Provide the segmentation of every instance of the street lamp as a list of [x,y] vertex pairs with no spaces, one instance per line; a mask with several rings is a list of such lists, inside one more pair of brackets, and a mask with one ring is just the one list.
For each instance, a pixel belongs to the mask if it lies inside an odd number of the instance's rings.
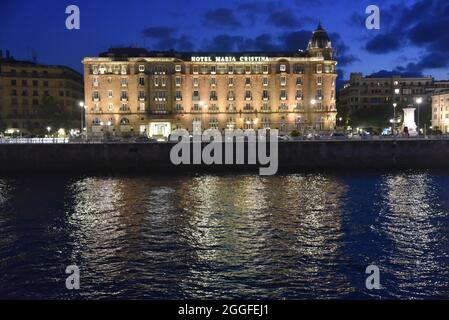
[[47,129],[48,135],[50,135],[51,127],[49,126],[45,129]]
[[394,119],[393,124],[393,135],[397,134],[396,133],[396,110],[395,112],[397,104],[398,103],[393,103],[394,112],[393,121]]
[[81,109],[80,113],[81,115],[81,128],[80,135],[82,139],[83,136],[84,127],[83,123],[84,115],[85,105],[83,101],[81,101],[80,100],[79,105]]
[[420,134],[420,104],[421,104],[423,100],[422,97],[418,97],[417,99],[416,97],[416,102],[418,106],[418,115],[417,119],[418,123],[418,137]]

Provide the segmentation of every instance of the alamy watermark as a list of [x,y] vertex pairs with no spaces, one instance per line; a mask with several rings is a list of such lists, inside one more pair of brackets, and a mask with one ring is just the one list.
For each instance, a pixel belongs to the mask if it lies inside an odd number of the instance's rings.
[[369,30],[376,29],[380,29],[380,10],[378,6],[374,5],[370,5],[366,7],[365,13],[370,15],[366,18],[365,23],[365,27]]
[[[172,148],[170,154],[170,161],[175,165],[203,164],[208,165],[231,165],[235,164],[240,165],[261,165],[259,172],[260,175],[275,175],[278,169],[278,130],[274,129],[268,130],[260,129],[257,133],[253,130],[229,129],[225,130],[224,135],[218,129],[211,129],[205,130],[202,134],[200,129],[195,131],[191,138],[188,131],[184,129],[175,129],[170,136],[170,142],[177,142]],[[234,160],[234,146],[236,146],[235,155],[235,163]],[[248,156],[245,162],[245,152]],[[204,147],[202,143],[207,143]],[[223,159],[223,151],[224,153],[224,162]],[[246,146],[247,154],[245,151]]]
[[66,274],[70,274],[66,279],[65,284],[67,289],[70,290],[79,290],[80,288],[80,272],[79,268],[75,265],[69,265],[68,267],[67,265],[65,272]]
[[78,6],[76,5],[70,5],[66,7],[66,9],[65,13],[70,15],[66,18],[65,25],[68,30],[74,30],[72,29],[79,30],[80,28],[80,10]]
[[370,290],[377,289],[375,290],[381,289],[380,278],[380,271],[378,266],[374,265],[370,265],[366,268],[365,273],[370,275],[366,278],[365,285],[368,290]]

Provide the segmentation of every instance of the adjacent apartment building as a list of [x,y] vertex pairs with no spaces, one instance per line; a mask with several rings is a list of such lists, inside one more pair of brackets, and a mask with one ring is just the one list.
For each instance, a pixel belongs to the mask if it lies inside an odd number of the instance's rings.
[[[0,129],[2,133],[6,131],[24,134],[45,134],[49,125],[49,120],[43,117],[42,109],[46,103],[52,103],[56,105],[62,122],[69,123],[70,127],[65,129],[80,128],[80,101],[84,101],[83,79],[81,74],[67,67],[39,64],[35,62],[15,60],[7,50],[5,57],[0,50]],[[60,128],[51,128],[55,131]],[[55,119],[50,122],[55,123]]]
[[376,108],[383,106],[392,107],[393,103],[397,104],[398,108],[402,108],[415,103],[416,98],[420,97],[423,98],[423,103],[430,103],[432,94],[434,90],[434,81],[432,77],[403,77],[399,76],[383,77],[365,77],[360,73],[351,73],[350,78],[339,92],[338,108],[346,108],[350,113],[359,109]]
[[255,52],[223,53],[209,52],[180,53],[172,51],[157,52],[134,48],[111,49],[98,57],[87,57],[83,59],[84,71],[86,120],[87,134],[93,136],[118,135],[145,135],[155,137],[167,137],[174,128],[183,128],[191,131],[213,128],[221,130],[236,128],[246,129],[275,128],[285,133],[295,130],[331,130],[335,128],[336,110],[336,96],[335,87],[337,71],[331,42],[325,30],[319,25],[312,35],[306,51],[269,53]]
[[449,89],[443,89],[441,90],[436,90],[432,97],[432,128],[440,130],[444,133],[449,133]]

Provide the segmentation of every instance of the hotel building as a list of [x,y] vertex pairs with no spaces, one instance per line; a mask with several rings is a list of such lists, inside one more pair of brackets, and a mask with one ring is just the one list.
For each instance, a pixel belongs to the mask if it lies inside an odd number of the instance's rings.
[[286,134],[295,129],[302,131],[311,130],[321,131],[334,129],[336,113],[335,97],[336,65],[330,40],[325,30],[319,26],[313,33],[305,51],[268,53],[253,52],[237,53],[199,53],[157,52],[134,48],[112,49],[98,57],[87,57],[83,60],[84,68],[86,127],[89,136],[122,135],[146,135],[154,137],[167,137],[174,128],[183,128],[192,131],[199,129],[216,128],[220,130],[236,128],[246,129],[275,128]]
[[[44,65],[29,61],[19,61],[14,59],[7,50],[4,58],[0,49],[0,132],[11,131],[18,133],[42,134],[47,132],[48,121],[42,118],[42,107],[50,100],[62,109],[61,117],[65,118],[63,122],[71,124],[70,128],[65,129],[80,128],[80,112],[79,103],[84,100],[83,80],[81,74],[67,67],[59,66]],[[52,128],[56,131],[60,128]]]

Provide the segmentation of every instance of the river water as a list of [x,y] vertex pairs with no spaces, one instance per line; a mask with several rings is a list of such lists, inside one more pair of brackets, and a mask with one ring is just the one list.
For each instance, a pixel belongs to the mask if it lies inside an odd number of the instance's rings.
[[[288,174],[266,177],[250,174],[130,176],[30,177],[0,177],[0,298],[90,298],[209,299],[220,298],[273,299],[448,298],[449,294],[449,173],[418,171],[317,174]],[[76,264],[80,270],[80,290],[68,290],[65,286],[65,267]],[[380,270],[380,290],[368,290],[365,285],[366,267],[375,264]]]

